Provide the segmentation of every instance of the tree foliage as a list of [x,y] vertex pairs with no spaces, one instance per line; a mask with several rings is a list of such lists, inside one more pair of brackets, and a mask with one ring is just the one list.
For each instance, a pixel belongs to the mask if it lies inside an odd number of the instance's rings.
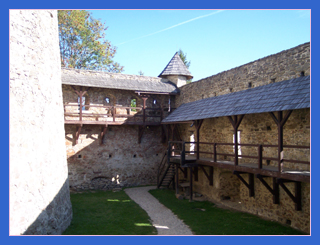
[[181,59],[184,63],[188,69],[189,69],[191,62],[192,61],[188,61],[187,58],[187,54],[186,54],[180,49],[179,48],[178,55],[179,55]]
[[62,10],[58,11],[59,33],[59,39],[61,59],[61,63],[62,67],[82,69],[101,70],[111,72],[122,72],[124,68],[117,63],[113,61],[116,51],[116,47],[112,46],[110,42],[105,39],[105,32],[107,29],[101,21],[93,18],[89,11],[81,10]]
[[[191,62],[192,61],[188,61],[187,58],[187,54],[185,53],[180,49],[179,48],[178,54],[183,62],[184,62],[185,66],[189,69]],[[190,80],[187,80],[187,84],[192,82],[192,79],[188,79]]]

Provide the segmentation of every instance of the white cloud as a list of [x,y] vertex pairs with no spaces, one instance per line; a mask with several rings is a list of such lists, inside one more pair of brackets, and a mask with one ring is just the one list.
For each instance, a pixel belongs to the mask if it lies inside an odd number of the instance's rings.
[[133,39],[117,44],[117,46],[133,41],[143,38],[153,35],[169,30],[173,28],[175,28],[181,25],[183,25],[190,22],[203,18],[216,14],[217,14],[224,11],[225,10],[219,10],[214,12],[213,12],[209,14],[204,15],[194,18],[191,19],[180,23],[169,27],[152,33],[139,37]]

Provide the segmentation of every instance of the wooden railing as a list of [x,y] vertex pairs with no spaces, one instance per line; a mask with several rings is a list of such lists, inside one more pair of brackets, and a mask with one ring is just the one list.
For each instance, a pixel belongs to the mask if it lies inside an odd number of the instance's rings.
[[[181,156],[181,161],[185,161],[185,154],[189,153],[193,153],[198,160],[200,154],[207,154],[212,155],[213,162],[217,162],[217,156],[227,156],[237,158],[235,153],[232,154],[228,153],[221,153],[217,151],[217,146],[233,146],[235,152],[235,144],[231,143],[221,143],[199,142],[200,143],[194,142],[173,141],[169,142],[168,157],[176,152],[178,152]],[[283,158],[281,159],[273,157],[263,156],[263,148],[277,148],[278,150],[278,145],[272,145],[250,144],[238,144],[238,146],[243,147],[256,147],[256,151],[257,155],[256,156],[240,154],[237,157],[242,158],[257,159],[257,164],[259,169],[262,169],[262,165],[263,160],[278,161],[278,167],[280,173],[283,169],[283,163],[288,162],[300,164],[305,164],[310,165],[309,161],[296,160],[292,159],[287,159]],[[185,144],[204,145],[212,145],[212,151],[202,151],[199,149],[192,151],[185,151]],[[310,151],[310,146],[287,145],[283,145],[284,148],[299,149],[309,149]],[[176,150],[172,147],[175,145],[181,145],[183,149]],[[238,161],[234,160],[234,166],[238,165]]]
[[[168,108],[151,108],[135,107],[115,106],[93,105],[86,105],[80,106],[77,104],[70,104],[64,104],[64,109],[65,121],[67,117],[71,117],[71,120],[79,121],[83,121],[87,118],[88,119],[99,121],[97,120],[107,121],[107,118],[112,118],[112,122],[116,122],[116,119],[121,118],[132,118],[136,121],[145,123],[149,118],[155,118],[154,122],[161,122],[164,117],[167,116],[165,112],[168,112]],[[126,110],[126,113],[117,113],[117,109]],[[68,110],[67,107],[77,107],[77,110]],[[97,109],[98,112],[95,112],[94,109]],[[89,109],[82,109],[87,108]]]

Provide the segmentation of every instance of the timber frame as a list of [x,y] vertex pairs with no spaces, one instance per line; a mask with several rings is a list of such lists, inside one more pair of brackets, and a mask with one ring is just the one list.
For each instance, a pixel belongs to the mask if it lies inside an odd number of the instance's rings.
[[[283,127],[290,116],[293,110],[288,110],[283,118],[283,111],[277,112],[277,118],[272,111],[269,114],[276,123],[278,130],[278,145],[272,145],[238,144],[237,133],[239,127],[245,115],[227,116],[233,127],[234,143],[222,143],[200,142],[200,129],[204,119],[192,121],[196,128],[196,142],[172,141],[168,141],[168,154],[167,152],[168,162],[176,163],[176,173],[180,169],[186,177],[186,173],[189,172],[189,178],[190,200],[192,200],[193,186],[193,181],[198,181],[198,168],[202,169],[203,173],[209,181],[209,185],[213,185],[213,172],[215,167],[227,169],[233,172],[248,189],[250,198],[255,196],[254,180],[255,176],[266,188],[272,195],[274,204],[280,204],[280,199],[279,192],[280,186],[288,195],[295,204],[296,210],[301,210],[301,182],[310,183],[310,174],[297,171],[293,173],[283,168],[283,162],[289,162],[305,164],[310,164],[310,162],[288,159],[284,159],[283,154],[283,148],[309,149],[311,146],[283,145]],[[244,146],[257,147],[257,157],[243,155],[239,155],[237,150],[234,151],[234,154],[217,153],[217,145],[233,145],[236,150],[240,146]],[[278,149],[277,158],[267,157],[263,157],[263,148],[272,147]],[[238,157],[247,158],[252,158],[257,159],[257,164],[239,164]],[[262,166],[262,160],[273,160],[278,162],[278,167]],[[224,155],[234,157],[234,162],[221,161],[217,160],[217,155]],[[202,144],[213,145],[213,152],[209,152],[201,151],[200,147]],[[293,195],[284,183],[293,182],[295,185],[295,191]],[[185,150],[185,144],[196,144],[196,150],[192,152]],[[175,139],[173,131],[177,127],[177,123],[168,125],[171,129],[172,135],[171,139]],[[178,175],[176,174],[175,183],[175,188],[178,195],[179,183]],[[199,157],[201,153],[214,155],[211,159]],[[265,180],[265,178],[272,178],[273,184],[271,188]],[[248,182],[243,178],[243,174],[248,176]],[[209,173],[205,170],[204,166],[209,167]],[[195,155],[186,155],[192,153]],[[186,171],[188,167],[189,171]]]
[[[142,107],[127,107],[112,105],[114,106],[92,105],[83,105],[83,98],[90,89],[90,87],[76,86],[70,85],[71,87],[78,96],[79,102],[73,106],[68,103],[64,103],[65,120],[64,124],[76,125],[75,134],[75,144],[78,144],[78,141],[83,125],[92,125],[101,126],[101,131],[99,139],[99,145],[102,145],[109,125],[134,125],[138,126],[137,141],[140,145],[146,127],[153,126],[161,126],[162,130],[162,141],[163,143],[167,141],[168,135],[167,128],[160,124],[165,114],[164,112],[172,111],[176,108],[170,108],[170,109],[160,106],[160,108],[148,108],[146,103],[151,94],[170,95],[170,93],[157,93],[136,91],[136,94],[141,98],[143,103]],[[83,107],[88,107],[92,108],[105,109],[111,113],[83,113]],[[66,110],[66,107],[78,107],[78,112],[74,113],[71,113]],[[127,109],[127,114],[116,114],[116,108]],[[137,114],[133,115],[130,114],[131,109],[137,111]],[[129,118],[134,120],[117,120],[120,119],[129,119]],[[66,118],[68,117],[74,118],[71,120]],[[155,120],[147,120],[150,118]],[[155,112],[150,114],[149,112]],[[110,118],[107,120],[104,118]]]

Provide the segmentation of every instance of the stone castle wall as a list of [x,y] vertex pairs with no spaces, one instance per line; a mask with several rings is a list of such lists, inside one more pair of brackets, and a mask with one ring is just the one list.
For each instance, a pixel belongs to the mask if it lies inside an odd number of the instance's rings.
[[72,209],[70,200],[67,165],[64,140],[64,128],[61,82],[57,11],[10,10],[10,235],[31,234],[61,234],[70,224],[72,217]]
[[[261,182],[255,178],[255,197],[249,197],[249,192],[247,188],[232,172],[225,169],[214,168],[214,184],[210,187],[208,179],[199,167],[199,180],[194,182],[194,191],[204,195],[214,202],[220,202],[242,211],[248,212],[286,224],[306,232],[310,232],[310,184],[302,183],[302,211],[296,211],[294,203],[280,186],[280,205],[273,204],[271,194]],[[306,76],[310,74],[310,44],[306,43],[297,47],[261,59],[181,87],[181,93],[176,99],[178,105],[192,101],[247,89],[250,81],[252,87],[264,85],[273,82],[271,79],[275,78],[275,82],[298,77],[303,70]],[[247,144],[278,145],[278,134],[276,124],[268,113],[245,115],[239,127],[240,135],[240,143]],[[310,145],[310,109],[294,110],[284,126],[284,145]],[[233,128],[227,117],[205,119],[200,129],[200,142],[233,143]],[[304,149],[292,149],[284,148],[284,158],[306,161],[310,161],[310,150]],[[188,124],[179,124],[180,133],[184,141],[190,141],[190,135],[196,135],[196,129]],[[256,147],[241,147],[242,155],[258,156]],[[277,158],[277,148],[264,148],[262,156]],[[220,153],[234,154],[233,146],[218,146],[216,150]],[[310,170],[310,165],[286,163],[283,166],[304,170]],[[200,151],[213,152],[213,147],[208,145],[200,145]],[[278,162],[263,160],[263,165],[277,166]],[[240,158],[238,163],[251,162],[256,162],[257,160],[245,158]],[[218,156],[218,160],[234,160],[230,157]],[[294,186],[291,182],[285,185],[294,193]],[[213,158],[211,154],[203,154],[199,157]],[[270,186],[273,178],[265,178]]]
[[[194,191],[204,195],[214,202],[220,202],[229,205],[230,203],[241,204],[236,206],[239,210],[255,214],[287,224],[290,221],[292,227],[308,232],[310,228],[310,185],[302,182],[302,211],[296,211],[293,202],[280,186],[280,205],[272,204],[272,196],[259,180],[255,178],[255,197],[249,197],[249,192],[247,188],[230,170],[218,168],[214,168],[213,186],[210,186],[207,178],[200,167],[199,169],[199,180],[194,182]],[[239,128],[241,135],[240,143],[247,144],[254,144],[277,145],[277,128],[271,116],[267,113],[245,115]],[[310,145],[310,109],[301,109],[293,111],[284,127],[284,145]],[[227,117],[221,117],[219,118],[205,119],[200,129],[200,142],[233,143],[233,129]],[[288,148],[284,148],[284,158],[306,161],[310,161],[310,149],[293,150]],[[190,136],[193,132],[196,136],[196,129],[188,124],[180,124],[179,129],[183,141],[190,141]],[[305,164],[293,164],[285,161],[284,167],[310,171],[310,166]],[[242,147],[242,155],[258,156],[257,147]],[[265,148],[263,151],[263,156],[277,158],[277,148]],[[234,151],[232,146],[217,146],[217,153],[233,154]],[[200,151],[213,152],[213,146],[201,144]],[[257,163],[256,159],[241,158],[238,163]],[[272,161],[263,160],[263,166],[277,166],[277,162]],[[218,160],[224,160],[233,161],[233,157],[229,157],[218,156]],[[213,155],[207,154],[200,154],[200,158],[213,158]],[[290,190],[294,193],[294,185],[291,183],[286,183]],[[265,178],[271,187],[272,185],[272,178]],[[206,167],[207,174],[210,170]]]
[[248,89],[251,82],[251,88],[256,87],[274,82],[278,82],[298,77],[302,71],[306,75],[310,75],[310,43],[305,43],[294,48],[286,50],[276,54],[268,56],[241,66],[217,74],[186,85],[179,88],[181,91],[180,96],[177,96],[177,106],[181,105],[181,104],[205,98],[212,97]]
[[[160,126],[150,126],[145,129],[142,136],[140,145],[138,139],[139,130],[138,126],[132,125],[108,125],[107,131],[104,137],[103,144],[99,146],[101,129],[102,125],[84,125],[81,131],[77,145],[75,139],[76,125],[65,125],[67,153],[69,172],[69,179],[71,190],[106,189],[151,184],[155,184],[157,180],[157,168],[166,147],[161,143],[162,130]],[[108,110],[100,107],[94,108],[93,105],[102,106],[108,105],[105,100],[106,97],[110,98],[109,104],[124,107],[124,108],[117,108],[116,114],[127,115],[128,111],[125,107],[129,107],[131,98],[136,98],[138,108],[143,105],[143,101],[137,94],[132,91],[98,88],[90,88],[87,99],[90,103],[84,113],[93,113],[104,114]],[[74,107],[68,106],[72,104],[77,106],[78,96],[71,87],[67,85],[63,85],[63,100],[66,105],[66,112],[72,111],[77,112],[78,106]],[[146,102],[147,108],[151,108],[168,107],[169,99],[169,95],[151,95]],[[145,113],[153,117],[147,118],[146,121],[160,122],[160,111],[154,111],[150,110]],[[122,117],[124,118],[117,118],[116,122],[129,120],[131,122],[137,121],[142,123],[142,117],[130,118]],[[112,116],[103,118],[99,117],[98,121],[112,121]],[[130,111],[131,115],[135,114],[142,115],[141,112]],[[82,120],[96,120],[94,116]],[[69,117],[66,119],[70,120],[73,118]]]
[[166,148],[161,142],[161,127],[157,126],[151,126],[145,129],[140,144],[138,144],[138,126],[127,125],[113,126],[109,126],[102,145],[99,145],[99,135],[101,131],[101,126],[86,125],[83,127],[77,144],[73,144],[73,137],[76,129],[75,126],[65,125],[66,134],[67,156],[68,157],[69,175],[70,188],[73,190],[103,189],[108,190],[119,187],[125,187],[132,186],[156,184],[157,178],[157,169],[163,153]]

